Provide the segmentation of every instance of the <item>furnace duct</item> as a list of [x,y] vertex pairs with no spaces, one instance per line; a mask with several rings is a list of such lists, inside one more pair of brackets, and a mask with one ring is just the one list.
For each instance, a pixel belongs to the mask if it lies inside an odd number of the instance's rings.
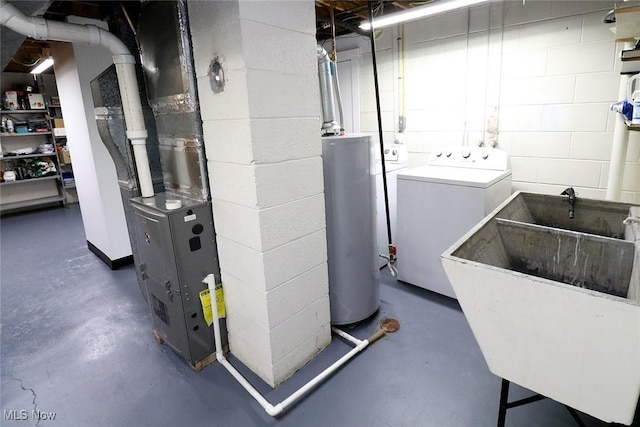
[[146,147],[147,132],[144,121],[135,68],[135,58],[129,51],[125,44],[113,34],[98,27],[90,25],[82,25],[51,21],[35,17],[28,17],[4,0],[0,0],[0,24],[20,34],[40,40],[50,40],[66,42],[77,42],[103,46],[111,52],[116,69],[126,126],[127,137],[131,142],[133,149],[142,198],[154,196],[153,186]]
[[[201,115],[197,96],[194,65],[187,14],[186,1],[149,1],[143,3],[138,24],[137,36],[142,66],[144,71],[148,100],[155,118],[163,175],[164,184],[166,191],[203,201],[209,200],[210,196]],[[159,34],[157,28],[162,28],[163,32]]]

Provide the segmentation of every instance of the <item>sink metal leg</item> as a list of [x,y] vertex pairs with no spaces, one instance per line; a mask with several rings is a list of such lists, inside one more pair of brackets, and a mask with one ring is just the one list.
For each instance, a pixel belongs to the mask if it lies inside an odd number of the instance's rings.
[[564,405],[565,407],[571,415],[578,425],[580,427],[586,427],[586,426],[579,416],[575,409],[572,408],[566,405]]
[[[526,398],[511,402],[508,401],[510,381],[503,378],[502,382],[500,398],[500,402],[497,427],[504,427],[505,425],[507,410],[513,408],[546,399],[546,396],[538,394]],[[568,406],[564,405],[576,422],[579,427],[587,427],[580,418],[576,410]]]
[[510,383],[509,381],[503,378],[502,381],[500,400],[498,419],[497,427],[504,427],[506,419],[506,411],[507,411],[509,387]]

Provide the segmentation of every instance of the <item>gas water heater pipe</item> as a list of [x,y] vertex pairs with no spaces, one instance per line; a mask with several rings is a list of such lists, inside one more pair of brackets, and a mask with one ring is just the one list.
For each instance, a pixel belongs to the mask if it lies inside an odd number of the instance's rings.
[[322,132],[326,135],[340,135],[342,124],[337,123],[336,119],[335,98],[334,78],[335,72],[335,63],[332,61],[327,52],[322,46],[317,45],[317,55],[321,100],[323,116]]
[[373,24],[373,19],[374,9],[373,2],[368,2],[369,10],[369,22],[371,30],[370,35],[370,42],[372,54],[372,62],[374,83],[378,128],[380,152],[381,157],[382,177],[385,209],[388,241],[388,255],[380,254],[380,256],[388,260],[387,265],[392,276],[397,277],[397,270],[395,266],[395,261],[396,249],[392,239],[388,189],[386,170],[386,163],[384,159],[383,131],[381,110],[378,79],[376,54],[375,31]]
[[218,308],[213,296],[215,295],[215,279],[213,274],[208,274],[202,282],[207,284],[212,300],[211,306],[213,317],[214,336],[216,349],[216,359],[243,387],[264,409],[270,416],[274,417],[280,414],[335,372],[339,368],[372,343],[385,335],[385,330],[378,330],[370,337],[364,340],[360,340],[336,328],[332,328],[336,334],[355,344],[355,348],[350,351],[281,402],[273,405],[269,402],[244,378],[226,358],[222,349],[222,343],[221,339]]
[[113,34],[97,26],[73,24],[47,20],[36,17],[29,17],[4,0],[0,0],[0,24],[20,34],[40,40],[47,40],[84,43],[91,45],[100,45],[111,51],[116,70],[127,131],[126,134],[132,145],[142,197],[152,197],[154,193],[146,146],[147,131],[145,127],[135,68],[136,62],[135,58],[124,43]]

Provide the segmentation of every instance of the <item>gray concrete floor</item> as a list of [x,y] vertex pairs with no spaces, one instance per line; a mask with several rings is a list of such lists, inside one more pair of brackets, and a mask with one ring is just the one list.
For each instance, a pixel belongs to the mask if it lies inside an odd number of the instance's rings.
[[[133,266],[112,272],[87,249],[78,206],[5,217],[1,220],[1,398],[2,426],[270,426],[400,426],[469,427],[496,425],[501,380],[489,372],[467,322],[456,301],[396,281],[383,272],[381,285],[382,305],[374,319],[349,331],[357,337],[366,338],[384,316],[398,318],[402,329],[374,344],[277,420],[268,416],[219,364],[213,364],[197,374],[165,346],[153,341],[150,315],[137,286]],[[278,389],[271,389],[231,357],[231,361],[264,393],[267,399],[276,404],[351,348],[336,338],[332,345]],[[563,405],[546,400],[508,411],[507,426],[576,426]],[[31,410],[57,413],[54,420],[35,421]],[[513,384],[510,399],[524,398],[531,393]],[[28,421],[7,421],[10,409],[20,418],[25,410]],[[608,425],[583,414],[587,427]],[[638,415],[634,426],[640,426]]]

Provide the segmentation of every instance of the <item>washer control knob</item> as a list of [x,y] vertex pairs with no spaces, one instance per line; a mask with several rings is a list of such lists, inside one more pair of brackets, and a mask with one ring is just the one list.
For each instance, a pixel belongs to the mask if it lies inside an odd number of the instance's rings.
[[450,151],[449,149],[446,153],[446,157],[451,157],[452,153],[451,149]]
[[482,153],[482,159],[486,159],[485,160],[489,157],[489,153],[486,151]]
[[468,158],[470,157],[471,153],[469,149],[463,149],[461,153],[463,158],[467,159]]
[[398,151],[394,149],[393,151],[392,149],[392,154],[395,155],[399,152]]
[[441,157],[442,155],[442,151],[438,151],[436,154],[436,157]]
[[384,154],[389,154],[389,149],[385,149],[384,152]]

